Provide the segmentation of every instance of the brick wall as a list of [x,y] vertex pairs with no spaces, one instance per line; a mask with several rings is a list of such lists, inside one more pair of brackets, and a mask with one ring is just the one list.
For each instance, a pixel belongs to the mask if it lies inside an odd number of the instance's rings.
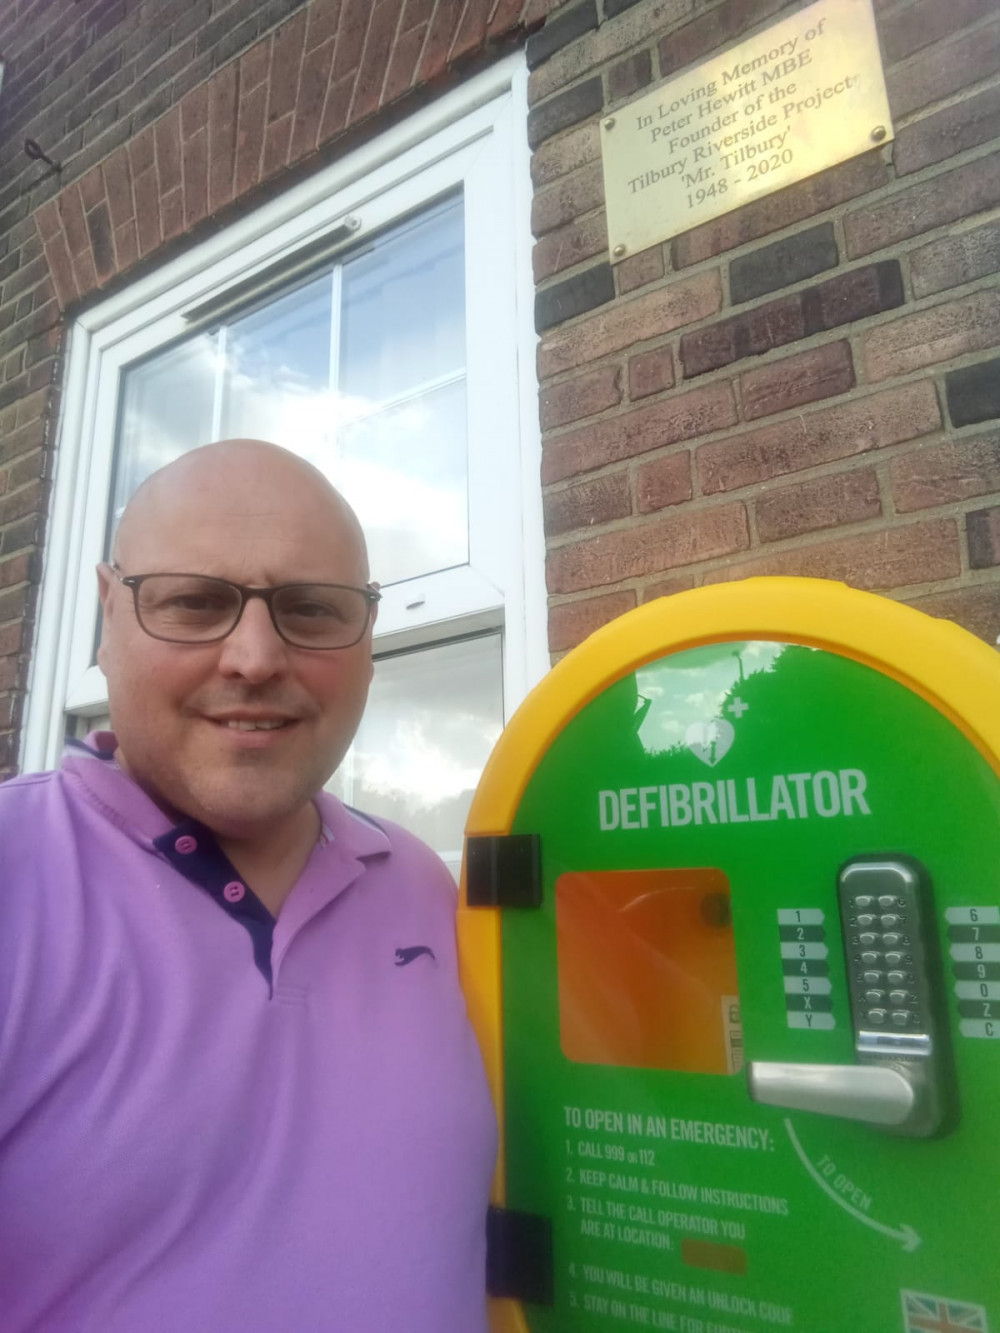
[[755,574],[813,574],[884,592],[960,622],[993,644],[1000,632],[1000,15],[994,0],[877,0],[876,7],[896,140],[612,266],[608,263],[598,119],[647,87],[802,6],[780,0],[577,0],[558,9],[528,42],[533,160],[536,300],[551,649],[559,654],[609,618],[663,593]]
[[[542,21],[558,0],[7,0],[0,8],[0,57],[7,63],[0,99],[0,779],[14,772],[31,648],[66,329],[77,311],[275,191],[318,167],[509,49]],[[24,153],[27,139],[62,169]]]

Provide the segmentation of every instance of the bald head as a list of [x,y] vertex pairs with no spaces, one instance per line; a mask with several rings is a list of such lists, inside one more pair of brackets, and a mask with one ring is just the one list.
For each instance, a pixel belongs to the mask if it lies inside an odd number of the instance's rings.
[[359,579],[364,584],[369,578],[366,546],[360,523],[349,504],[314,465],[273,443],[251,439],[231,439],[194,449],[154,472],[137,488],[121,517],[114,540],[114,559],[120,566],[133,565],[132,552],[150,532],[173,527],[179,516],[212,507],[243,516],[249,521],[273,511],[277,503],[292,516],[299,509],[301,518],[314,517],[322,522],[325,509],[330,525],[356,544],[360,554]]

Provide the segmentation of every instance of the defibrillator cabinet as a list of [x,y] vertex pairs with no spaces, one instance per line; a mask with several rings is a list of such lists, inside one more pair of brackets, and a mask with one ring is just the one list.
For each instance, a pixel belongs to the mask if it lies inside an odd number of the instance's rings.
[[502,1131],[490,1227],[493,1333],[601,1333],[644,1328],[690,1333],[831,1333],[1000,1332],[1000,1267],[996,1255],[1000,1186],[1000,657],[964,630],[881,598],[820,580],[762,579],[703,589],[648,604],[604,628],[561,661],[514,715],[489,762],[470,812],[459,925],[463,983],[488,1066]]

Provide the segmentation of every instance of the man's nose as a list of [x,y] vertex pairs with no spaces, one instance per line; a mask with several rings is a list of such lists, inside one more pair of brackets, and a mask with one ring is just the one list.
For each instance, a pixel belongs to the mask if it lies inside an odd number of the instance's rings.
[[289,664],[287,646],[276,631],[266,604],[259,598],[248,598],[239,621],[234,630],[222,641],[219,662],[220,673],[228,677],[241,677],[253,683],[261,683],[285,673]]

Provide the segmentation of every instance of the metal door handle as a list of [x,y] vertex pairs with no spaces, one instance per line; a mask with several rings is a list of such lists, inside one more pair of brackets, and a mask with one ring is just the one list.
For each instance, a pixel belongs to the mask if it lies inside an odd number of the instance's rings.
[[747,1081],[751,1098],[760,1103],[900,1128],[912,1120],[918,1104],[918,1092],[908,1067],[899,1068],[884,1064],[850,1065],[803,1064],[774,1062],[750,1062],[747,1067]]

